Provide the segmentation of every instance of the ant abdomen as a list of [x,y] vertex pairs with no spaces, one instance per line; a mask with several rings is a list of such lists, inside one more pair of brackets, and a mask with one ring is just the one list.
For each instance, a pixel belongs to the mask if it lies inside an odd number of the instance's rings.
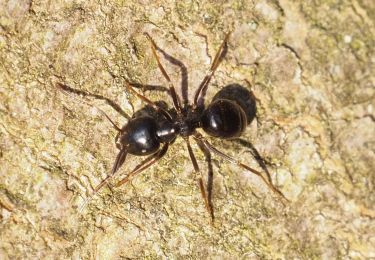
[[244,131],[247,125],[247,118],[245,113],[243,109],[236,103],[230,100],[224,99],[216,99],[205,109],[202,115],[201,121],[201,125],[204,131],[208,134],[215,137],[226,138],[224,139],[239,137]]
[[220,91],[216,93],[212,100],[214,101],[219,99],[223,99],[230,100],[234,102],[242,108],[246,115],[247,119],[247,125],[249,125],[254,119],[256,115],[256,100],[254,94],[250,91],[244,87],[238,84],[229,84],[221,89]]

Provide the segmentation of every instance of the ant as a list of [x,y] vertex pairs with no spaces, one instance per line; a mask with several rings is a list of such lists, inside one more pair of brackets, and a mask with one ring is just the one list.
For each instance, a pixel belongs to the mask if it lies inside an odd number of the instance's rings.
[[[202,128],[205,133],[212,137],[224,139],[234,139],[240,137],[245,130],[249,122],[249,116],[245,113],[246,109],[241,101],[224,95],[216,95],[210,104],[206,107],[201,102],[206,92],[211,79],[222,60],[227,50],[227,45],[230,33],[227,33],[214,58],[210,68],[195,93],[192,105],[185,99],[183,106],[169,77],[160,61],[156,50],[160,50],[152,38],[146,32],[146,36],[150,42],[152,53],[162,74],[168,83],[169,93],[173,102],[173,109],[169,110],[163,108],[136,91],[130,83],[126,81],[126,89],[147,104],[148,110],[144,108],[136,112],[122,128],[118,127],[104,112],[100,110],[118,132],[115,139],[116,146],[120,150],[110,173],[99,185],[94,188],[93,192],[85,201],[82,207],[112,179],[124,163],[128,154],[139,156],[149,156],[138,165],[124,178],[114,186],[118,187],[128,182],[132,177],[145,170],[158,161],[166,154],[169,147],[179,135],[185,140],[188,152],[193,165],[204,202],[210,216],[212,224],[214,220],[214,212],[210,197],[210,189],[207,193],[199,167],[190,143],[190,137],[195,140],[205,155],[210,157],[212,153],[256,175],[277,195],[283,200],[288,201],[285,197],[272,183],[270,177],[266,178],[258,171],[248,166],[236,159],[220,151],[211,144],[198,132],[197,128]],[[58,83],[58,87],[63,90],[78,93],[68,86]],[[255,117],[255,110],[251,116]]]

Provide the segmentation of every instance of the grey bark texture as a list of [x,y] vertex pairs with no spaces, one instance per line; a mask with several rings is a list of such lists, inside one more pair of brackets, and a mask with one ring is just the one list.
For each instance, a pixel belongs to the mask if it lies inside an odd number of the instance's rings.
[[[225,1],[39,1],[1,0],[0,5],[0,259],[292,259],[358,259],[375,258],[375,118],[374,114],[375,98],[375,3],[370,0],[336,1],[243,0]],[[86,92],[107,97],[120,105],[128,116],[145,105],[123,87],[126,80],[149,85],[168,86],[157,66],[144,33],[149,33],[161,49],[184,63],[188,69],[189,99],[206,73],[224,35],[232,30],[227,55],[215,74],[206,95],[207,103],[222,86],[236,82],[253,91],[257,99],[258,116],[242,137],[251,142],[265,159],[273,181],[291,202],[284,207],[258,177],[213,155],[214,180],[213,197],[216,219],[214,226],[210,225],[184,141],[179,138],[161,161],[120,188],[105,187],[80,213],[78,208],[96,185],[109,174],[117,152],[114,142],[116,132],[97,108],[103,109],[119,126],[126,124],[127,118],[119,114],[105,101],[95,98],[64,94],[55,87],[58,82]],[[248,149],[234,142],[208,138],[215,146],[255,168],[260,169]],[[161,56],[163,64],[179,92],[181,79],[180,68]],[[153,100],[162,100],[172,105],[170,97],[165,92],[137,89]],[[130,156],[113,184],[142,159]],[[203,173],[208,172],[205,157],[194,143],[193,147]]]

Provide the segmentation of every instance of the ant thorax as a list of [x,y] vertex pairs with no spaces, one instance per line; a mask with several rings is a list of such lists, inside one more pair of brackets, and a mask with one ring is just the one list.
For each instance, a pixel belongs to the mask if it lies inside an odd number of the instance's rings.
[[183,137],[187,137],[193,135],[195,131],[196,128],[200,127],[201,123],[200,123],[203,110],[202,108],[193,108],[192,106],[188,105],[183,109],[181,114],[177,114],[175,119],[175,123],[174,123],[177,133]]

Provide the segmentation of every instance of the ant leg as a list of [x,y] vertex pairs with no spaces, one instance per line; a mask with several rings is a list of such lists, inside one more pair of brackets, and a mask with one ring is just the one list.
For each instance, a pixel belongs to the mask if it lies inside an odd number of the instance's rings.
[[207,89],[209,83],[216,70],[224,57],[227,51],[227,44],[230,34],[230,32],[226,34],[226,35],[215,56],[211,66],[204,79],[203,80],[195,93],[194,100],[194,107],[198,107],[199,98],[203,96]]
[[174,87],[169,77],[161,63],[156,51],[156,49],[158,49],[157,45],[148,33],[145,33],[146,37],[147,37],[151,44],[151,46],[152,52],[157,62],[158,66],[164,77],[167,81],[169,86],[171,96],[172,96],[174,107],[178,112],[181,112],[181,102],[179,96],[178,96]]
[[268,181],[271,182],[272,182],[270,174],[267,167],[266,162],[261,156],[258,151],[251,142],[248,141],[242,138],[237,138],[232,141],[234,141],[245,147],[250,149],[250,152],[259,165],[267,175]]
[[221,157],[228,161],[229,161],[241,167],[242,168],[247,170],[251,172],[260,177],[267,186],[277,195],[282,199],[281,202],[285,205],[283,201],[283,200],[288,201],[290,201],[271,183],[273,182],[268,182],[266,178],[258,171],[253,169],[252,168],[229,156],[220,151],[213,146],[206,140],[205,140],[203,136],[198,133],[196,133],[193,137],[197,140],[201,140],[208,150]]
[[188,74],[187,69],[183,62],[182,62],[176,58],[170,55],[163,50],[157,46],[156,45],[157,50],[163,54],[164,58],[174,65],[179,67],[180,68],[181,78],[181,86],[182,98],[184,107],[186,107],[189,105],[188,94]]
[[118,182],[115,186],[116,187],[118,187],[128,182],[130,179],[132,177],[139,173],[148,168],[153,164],[155,163],[165,155],[168,149],[169,145],[167,142],[159,151],[154,154],[150,156],[144,160],[138,165],[124,178]]
[[130,91],[143,101],[150,105],[151,106],[156,110],[159,111],[171,122],[173,121],[171,116],[169,113],[169,112],[158,106],[153,102],[143,95],[138,93],[128,82],[126,82],[126,86],[129,91]]
[[[71,93],[82,96],[87,96],[95,98],[101,100],[103,100],[115,110],[124,117],[129,120],[131,117],[126,112],[122,110],[120,106],[108,98],[105,97],[100,95],[96,94],[89,93],[81,90],[75,89],[71,87],[61,83],[57,83],[57,87],[63,92],[67,94],[70,93]],[[87,105],[93,106],[93,105],[86,102]],[[72,98],[76,99],[74,96],[70,95]],[[82,100],[79,100],[79,102],[82,102]]]
[[114,164],[110,174],[98,185],[94,188],[93,193],[84,201],[79,210],[81,212],[83,209],[99,191],[101,188],[108,184],[109,181],[115,174],[125,161],[127,155],[127,151],[126,148],[122,148],[118,155],[117,156]]
[[[210,206],[213,210],[212,196],[213,184],[213,169],[211,159],[211,154],[209,150],[205,147],[201,140],[196,140],[199,147],[204,154],[206,158],[207,164],[208,162],[208,172],[207,191],[207,199]],[[212,217],[214,220],[214,212],[212,209]]]
[[202,174],[197,163],[196,159],[191,147],[189,140],[189,138],[186,138],[185,141],[186,141],[189,154],[190,157],[193,164],[193,165],[196,175],[200,174],[199,178],[197,175],[198,180],[198,184],[200,188],[202,197],[203,197],[207,211],[209,212],[211,218],[211,222],[213,225],[214,219],[214,214],[213,210],[212,205],[209,201],[205,188],[202,176]]

